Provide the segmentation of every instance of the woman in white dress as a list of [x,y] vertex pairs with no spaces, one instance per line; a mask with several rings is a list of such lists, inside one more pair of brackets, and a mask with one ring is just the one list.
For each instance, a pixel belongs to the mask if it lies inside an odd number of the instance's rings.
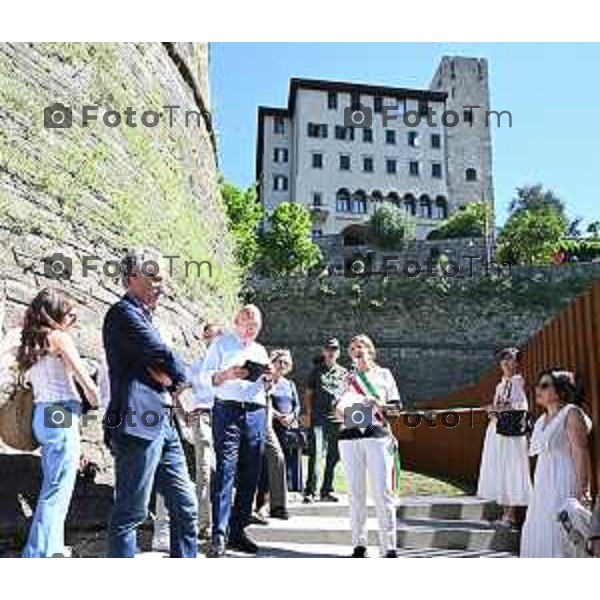
[[541,373],[536,388],[536,402],[544,409],[544,413],[536,422],[531,441],[530,454],[537,457],[532,498],[528,510],[521,541],[521,557],[571,557],[568,546],[565,542],[558,519],[558,514],[568,500],[574,497],[585,506],[591,505],[589,488],[590,476],[590,459],[588,445],[588,438],[592,422],[580,407],[581,397],[577,390],[573,374],[559,368]]
[[381,557],[396,558],[396,507],[392,486],[393,470],[397,453],[397,444],[384,414],[386,405],[393,404],[400,405],[400,396],[393,376],[389,369],[379,366],[375,361],[375,346],[367,335],[357,335],[350,341],[349,352],[356,368],[349,376],[335,408],[344,425],[339,435],[339,450],[348,483],[353,552],[351,558],[367,558],[367,516],[366,493],[367,476],[376,508],[379,525],[379,534]]
[[532,489],[526,436],[504,436],[497,433],[497,411],[527,411],[528,405],[523,377],[517,373],[518,365],[518,350],[514,348],[506,348],[500,354],[500,364],[503,374],[502,379],[496,388],[493,404],[486,407],[489,412],[489,422],[484,440],[477,495],[488,500],[492,500],[503,507],[503,515],[500,524],[510,527],[517,525],[517,507],[528,505]]

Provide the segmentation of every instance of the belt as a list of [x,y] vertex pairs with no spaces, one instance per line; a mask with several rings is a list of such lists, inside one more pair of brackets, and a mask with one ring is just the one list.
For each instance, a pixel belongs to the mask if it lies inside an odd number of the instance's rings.
[[232,408],[244,411],[252,411],[260,409],[266,409],[266,406],[255,402],[221,399],[217,398],[216,403]]

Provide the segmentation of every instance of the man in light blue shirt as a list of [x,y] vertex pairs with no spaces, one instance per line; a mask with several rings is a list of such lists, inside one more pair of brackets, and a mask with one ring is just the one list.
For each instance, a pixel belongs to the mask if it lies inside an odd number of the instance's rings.
[[[259,309],[253,305],[246,305],[236,314],[233,331],[224,334],[209,348],[201,369],[200,382],[204,385],[212,387],[215,399],[213,411],[213,434],[216,459],[216,469],[213,486],[212,509],[213,520],[211,557],[224,557],[226,543],[232,549],[254,554],[259,549],[244,531],[250,520],[253,500],[258,484],[267,422],[266,401],[266,392],[271,375],[267,350],[255,341],[262,325],[262,317]],[[234,501],[233,494],[234,485],[236,489]]]

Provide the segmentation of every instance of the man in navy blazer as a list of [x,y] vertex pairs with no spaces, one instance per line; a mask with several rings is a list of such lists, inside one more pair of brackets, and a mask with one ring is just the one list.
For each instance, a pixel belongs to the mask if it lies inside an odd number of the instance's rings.
[[136,529],[147,517],[151,494],[154,487],[163,494],[171,518],[170,553],[172,557],[195,557],[197,552],[197,502],[180,439],[173,422],[171,394],[186,381],[186,366],[164,342],[152,321],[152,315],[162,294],[164,271],[160,254],[151,249],[129,251],[122,264],[122,276],[128,292],[108,310],[104,323],[103,335],[110,380],[110,400],[104,420],[106,438],[115,460],[115,496],[108,534],[108,557],[133,557],[136,551]]

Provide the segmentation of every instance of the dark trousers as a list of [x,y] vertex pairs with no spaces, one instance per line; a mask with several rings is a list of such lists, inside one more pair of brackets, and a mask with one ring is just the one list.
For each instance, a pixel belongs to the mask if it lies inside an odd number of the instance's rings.
[[[260,476],[264,442],[267,422],[267,408],[238,403],[217,401],[213,410],[213,432],[216,461],[212,502],[213,526],[213,539],[239,536],[250,521],[253,499],[256,492]],[[235,485],[235,500],[232,498]]]
[[326,495],[333,492],[333,482],[335,469],[340,457],[338,447],[338,437],[340,426],[338,423],[330,422],[326,422],[322,424],[312,426],[309,432],[309,453],[308,472],[305,490],[305,494],[314,495],[319,485],[319,475],[323,454],[325,454],[325,467],[322,482],[320,486],[320,495]]
[[116,430],[110,441],[115,460],[115,498],[108,533],[108,557],[133,557],[137,549],[136,538],[137,527],[145,521],[148,515],[148,508],[154,486],[164,497],[166,506],[170,516],[170,557],[195,557],[197,553],[197,503],[195,490],[189,475],[180,437],[170,419],[166,419],[161,433],[151,441],[132,436]]
[[293,492],[302,492],[302,449],[290,446],[286,434],[287,429],[279,424],[275,423],[274,428],[276,434],[279,440],[285,458],[287,487],[288,491]]

